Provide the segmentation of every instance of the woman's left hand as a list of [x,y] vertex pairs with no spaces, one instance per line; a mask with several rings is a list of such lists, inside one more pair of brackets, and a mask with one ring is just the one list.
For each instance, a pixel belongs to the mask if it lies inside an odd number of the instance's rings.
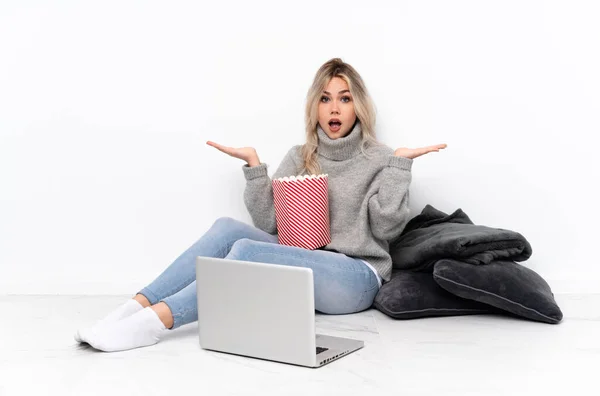
[[395,150],[394,155],[404,157],[411,159],[421,156],[430,152],[439,152],[440,149],[444,149],[448,146],[445,144],[440,144],[436,145],[430,146],[425,147],[412,149],[410,148],[406,148],[402,147]]

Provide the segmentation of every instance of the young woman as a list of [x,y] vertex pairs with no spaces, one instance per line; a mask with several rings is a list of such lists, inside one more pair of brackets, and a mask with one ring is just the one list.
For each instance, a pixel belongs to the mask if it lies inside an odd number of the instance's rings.
[[376,140],[374,107],[363,80],[353,67],[336,57],[320,67],[308,92],[305,112],[306,144],[291,147],[272,178],[305,174],[328,173],[331,243],[316,251],[278,244],[272,186],[265,163],[261,163],[253,147],[231,148],[210,141],[206,143],[231,156],[247,162],[242,167],[246,182],[244,201],[255,226],[227,217],[219,218],[203,236],[177,258],[165,271],[128,301],[114,310],[93,326],[76,331],[75,337],[78,342],[85,342],[102,351],[119,351],[156,344],[164,332],[198,320],[197,311],[195,260],[197,256],[215,257],[312,268],[314,276],[315,309],[325,314],[350,314],[370,308],[382,283],[390,280],[392,265],[387,242],[399,236],[409,219],[408,199],[413,158],[447,147],[443,144],[414,149],[406,148],[392,149]]

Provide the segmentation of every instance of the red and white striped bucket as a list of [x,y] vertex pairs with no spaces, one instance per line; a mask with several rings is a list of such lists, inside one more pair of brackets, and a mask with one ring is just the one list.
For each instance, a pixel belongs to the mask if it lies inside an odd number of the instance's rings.
[[294,176],[281,178],[272,180],[278,235],[279,244],[299,247],[312,250],[325,246],[331,242],[330,234],[328,188],[328,178],[326,173],[320,175]]

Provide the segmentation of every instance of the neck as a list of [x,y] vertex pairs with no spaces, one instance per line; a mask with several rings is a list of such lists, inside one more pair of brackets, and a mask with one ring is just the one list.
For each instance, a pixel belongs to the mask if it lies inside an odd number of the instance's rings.
[[317,151],[318,154],[334,161],[343,161],[354,157],[361,153],[362,132],[361,125],[357,118],[352,130],[345,136],[335,139],[331,139],[320,126],[320,124],[317,124],[317,132],[319,141]]

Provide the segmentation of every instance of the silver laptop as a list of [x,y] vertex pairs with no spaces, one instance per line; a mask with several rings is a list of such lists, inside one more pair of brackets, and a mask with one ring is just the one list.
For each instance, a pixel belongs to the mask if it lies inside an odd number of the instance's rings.
[[196,263],[199,340],[200,348],[309,367],[319,367],[364,347],[364,341],[315,334],[314,286],[312,269],[272,264],[197,256]]

